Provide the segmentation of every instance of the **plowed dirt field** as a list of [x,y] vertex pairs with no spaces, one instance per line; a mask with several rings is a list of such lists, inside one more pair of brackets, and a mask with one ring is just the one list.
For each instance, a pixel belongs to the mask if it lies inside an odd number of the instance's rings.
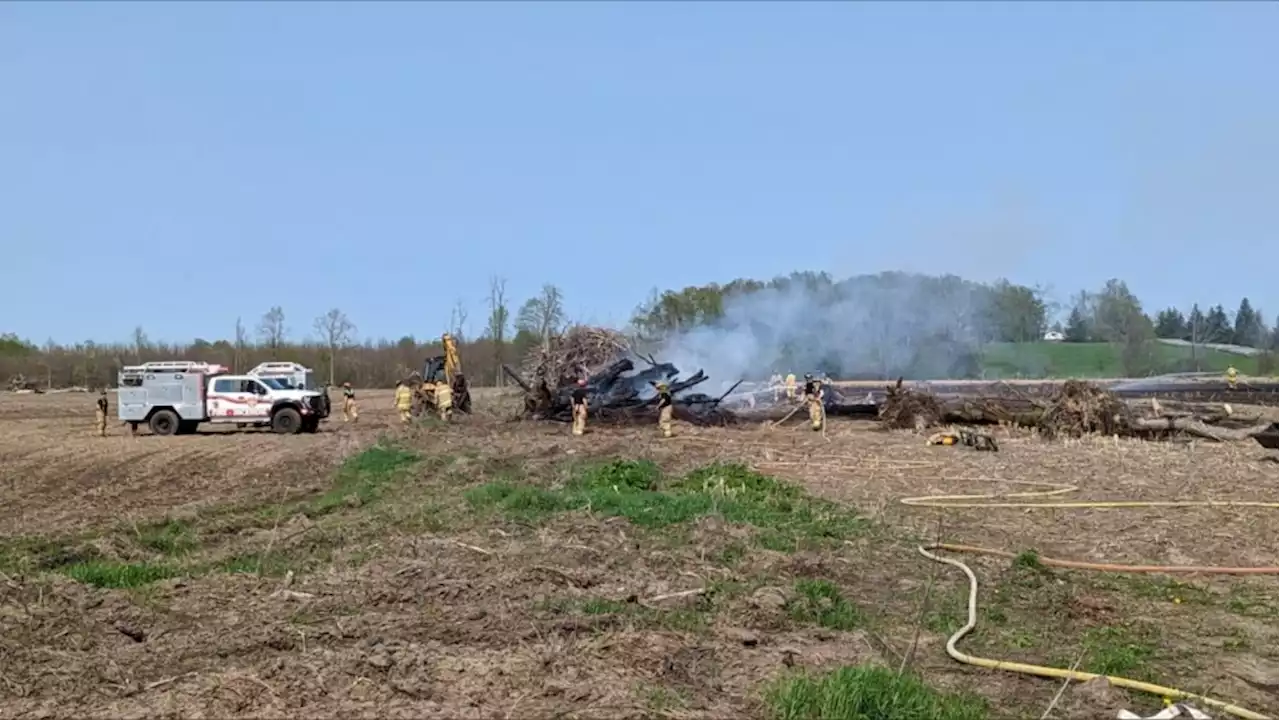
[[[1049,558],[1128,564],[1275,566],[1278,528],[1275,508],[935,508],[903,505],[906,497],[1078,489],[1030,501],[1277,500],[1275,455],[1252,444],[1156,443],[1094,439],[1051,443],[999,430],[1000,453],[925,446],[919,434],[880,431],[872,422],[833,420],[824,435],[802,427],[678,428],[678,437],[662,441],[653,427],[601,428],[574,439],[561,424],[512,422],[513,398],[478,391],[476,415],[401,427],[385,391],[362,392],[359,424],[332,418],[314,436],[216,430],[183,437],[136,436],[113,422],[105,439],[92,435],[93,395],[0,395],[0,717],[673,717],[846,717],[881,700],[899,713],[866,717],[1040,717],[1060,688],[1056,681],[966,666],[946,656],[945,640],[964,624],[968,584],[960,570],[926,560],[915,548],[937,540],[1009,551],[1015,558],[956,553],[979,577],[977,627],[959,646],[971,654],[1140,678],[1223,699],[1267,715],[1276,714],[1277,588],[1276,575],[1126,574],[1054,568]],[[1150,715],[1161,703],[1151,696],[1092,686],[1068,688],[1048,717],[1114,716],[1122,707]]]

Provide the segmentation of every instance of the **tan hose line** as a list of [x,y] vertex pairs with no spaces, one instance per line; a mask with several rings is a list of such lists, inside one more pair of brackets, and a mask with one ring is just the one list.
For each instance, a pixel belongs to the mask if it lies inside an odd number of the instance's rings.
[[[1189,507],[1221,507],[1280,508],[1280,503],[1252,501],[1139,501],[1009,502],[1008,499],[1053,497],[1076,491],[1077,486],[1048,483],[1000,480],[1004,483],[1045,487],[1049,490],[1002,494],[918,496],[901,499],[901,504],[918,507],[955,508],[1011,508],[1110,509]],[[918,552],[930,560],[958,568],[965,574],[969,582],[966,624],[947,639],[946,650],[948,655],[959,662],[985,668],[1066,680],[1087,681],[1100,676],[1094,673],[974,656],[958,650],[957,643],[976,627],[978,581],[973,571],[962,561],[940,556],[931,551],[960,552],[1014,558],[1014,554],[1001,550],[963,545],[938,543],[918,547]],[[1044,558],[1038,558],[1043,565],[1077,569],[1122,572],[1205,573],[1218,574],[1278,574],[1280,567],[1168,566],[1124,565]],[[1266,720],[1270,717],[1230,703],[1179,689],[1116,676],[1104,676],[1114,686],[1148,693],[1175,700],[1192,700],[1204,706],[1247,720]]]

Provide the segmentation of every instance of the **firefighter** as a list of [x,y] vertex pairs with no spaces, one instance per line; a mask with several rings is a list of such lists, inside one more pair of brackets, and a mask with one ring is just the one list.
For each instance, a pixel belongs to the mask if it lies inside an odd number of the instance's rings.
[[781,393],[783,381],[782,374],[775,372],[770,377],[768,381],[768,387],[772,392],[773,402],[778,402]]
[[662,438],[672,438],[673,399],[667,382],[660,382],[655,385],[658,395],[659,425]]
[[823,390],[821,382],[815,379],[812,374],[804,374],[803,396],[807,406],[812,429],[816,431],[822,430],[824,421]]
[[796,376],[792,373],[787,373],[785,380],[785,393],[788,400],[794,402],[796,398]]
[[572,434],[577,436],[584,435],[588,412],[588,402],[587,381],[583,379],[578,379],[571,395],[572,419]]
[[97,434],[101,437],[106,437],[106,424],[109,407],[106,389],[102,389],[96,402],[95,417],[95,426]]
[[344,382],[342,386],[343,390],[343,422],[357,422],[359,414],[354,392],[350,382]]
[[447,381],[437,383],[434,395],[438,416],[441,421],[447,422],[452,418],[453,396],[452,389]]
[[1226,378],[1229,388],[1233,390],[1236,389],[1238,381],[1238,370],[1233,366],[1229,366],[1226,371]]
[[397,384],[395,396],[395,407],[399,411],[400,419],[402,424],[409,424],[412,419],[412,412],[413,394],[408,386],[408,382],[404,380],[400,380]]

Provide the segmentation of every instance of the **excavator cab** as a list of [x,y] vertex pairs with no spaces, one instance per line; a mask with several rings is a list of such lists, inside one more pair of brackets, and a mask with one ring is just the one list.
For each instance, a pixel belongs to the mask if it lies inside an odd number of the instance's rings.
[[434,410],[435,389],[438,384],[449,383],[453,392],[453,409],[470,415],[471,409],[471,399],[468,382],[461,371],[455,371],[451,380],[446,373],[447,364],[445,355],[425,359],[421,376],[423,381],[415,393],[415,414]]

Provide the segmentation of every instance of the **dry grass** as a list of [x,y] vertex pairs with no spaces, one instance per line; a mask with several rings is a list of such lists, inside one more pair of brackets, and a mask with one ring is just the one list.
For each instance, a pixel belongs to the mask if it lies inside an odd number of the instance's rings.
[[[1077,484],[1079,499],[1231,498],[1276,501],[1275,473],[1256,444],[1182,445],[1096,439],[1050,443],[1025,435],[1000,433],[1000,454],[925,447],[921,436],[833,420],[825,437],[800,429],[679,427],[679,437],[662,442],[655,428],[604,428],[574,439],[561,424],[510,422],[509,398],[478,391],[476,416],[404,429],[395,424],[390,392],[364,392],[359,426],[330,421],[318,435],[281,437],[258,431],[179,437],[91,437],[92,396],[0,396],[0,570],[0,716],[242,715],[304,717],[375,714],[381,717],[717,717],[770,715],[767,688],[780,678],[866,662],[897,667],[924,617],[913,667],[934,688],[975,691],[991,701],[991,716],[1038,716],[1058,689],[1054,682],[965,668],[946,657],[942,645],[962,616],[964,578],[913,553],[917,538],[980,545],[1024,553],[1017,561],[967,557],[982,581],[979,630],[964,645],[972,653],[1067,666],[1088,646],[1083,665],[1215,694],[1264,712],[1275,712],[1275,697],[1240,681],[1238,668],[1277,665],[1275,577],[1229,578],[1104,575],[1044,569],[1033,555],[1130,563],[1274,565],[1277,553],[1276,512],[1197,508],[1175,511],[937,510],[899,505],[905,495],[1000,492],[1014,480]],[[760,530],[775,520],[729,485],[708,482],[670,497],[671,479],[714,463],[742,463],[861,514],[861,525],[822,520],[840,531],[825,539],[812,518],[765,542]],[[635,495],[578,481],[585,463],[618,459],[652,461],[668,479]],[[1055,716],[1079,716],[1087,703],[1068,691]],[[1152,709],[1149,698],[1119,698],[1127,707]],[[928,606],[920,607],[931,574],[935,576]]]

